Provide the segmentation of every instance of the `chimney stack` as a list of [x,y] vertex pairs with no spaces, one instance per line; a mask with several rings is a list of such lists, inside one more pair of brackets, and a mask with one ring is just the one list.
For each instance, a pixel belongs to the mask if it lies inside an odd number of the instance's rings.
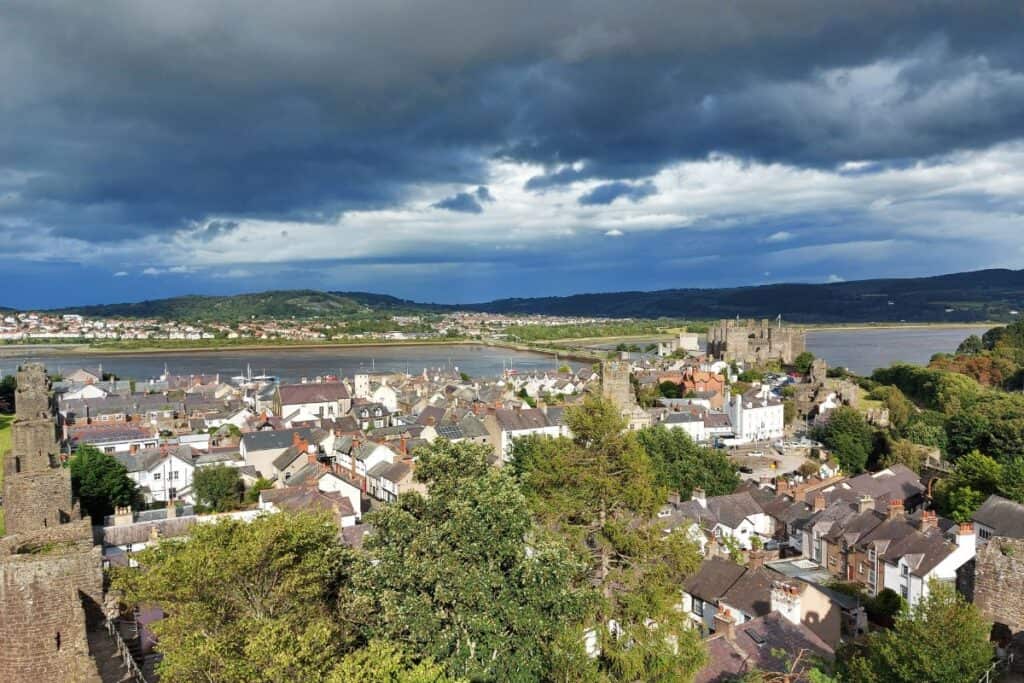
[[748,553],[748,561],[747,565],[749,570],[757,570],[763,568],[765,559],[765,550],[758,548],[756,549],[751,549]]
[[788,495],[790,490],[789,482],[787,478],[783,476],[777,476],[775,480],[776,493],[779,495]]
[[814,496],[813,503],[813,512],[819,512],[824,510],[826,506],[826,502],[824,494],[818,493]]
[[681,499],[680,493],[676,491],[668,492],[668,504],[679,504]]
[[114,521],[114,526],[117,527],[131,525],[134,521],[133,511],[131,506],[119,506],[115,508]]
[[888,519],[902,519],[905,513],[904,506],[904,501],[901,499],[894,499],[889,502],[888,511]]
[[729,639],[734,638],[734,622],[732,618],[723,608],[719,608],[714,617],[714,628],[716,633],[719,633]]
[[920,523],[920,531],[925,532],[938,528],[937,520],[937,516],[934,511],[926,510],[922,512]]
[[857,508],[859,513],[865,512],[869,510],[874,510],[875,503],[874,498],[868,495],[864,495],[859,498]]
[[691,499],[698,502],[702,507],[706,508],[707,504],[705,490],[700,487],[694,487],[692,490]]
[[973,523],[969,522],[963,522],[958,525],[958,532],[957,532],[959,536],[965,536],[974,535]]

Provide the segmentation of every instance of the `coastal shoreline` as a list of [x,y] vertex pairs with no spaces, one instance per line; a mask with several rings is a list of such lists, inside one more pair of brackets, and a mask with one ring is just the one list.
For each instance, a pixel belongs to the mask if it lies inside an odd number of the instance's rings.
[[480,340],[403,340],[390,342],[318,343],[258,344],[223,346],[185,346],[178,348],[141,348],[137,349],[110,347],[95,347],[85,344],[17,344],[0,346],[0,358],[10,358],[33,353],[50,356],[159,356],[163,355],[250,352],[261,352],[393,348],[430,346],[445,347],[469,347],[498,348],[524,352],[537,353],[579,362],[594,362],[597,358],[578,351],[548,348]]

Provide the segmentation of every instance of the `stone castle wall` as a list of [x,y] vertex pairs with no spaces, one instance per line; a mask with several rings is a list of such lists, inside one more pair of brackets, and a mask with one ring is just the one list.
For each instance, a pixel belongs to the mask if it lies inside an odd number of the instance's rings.
[[102,579],[100,550],[97,546],[84,551],[76,547],[71,550],[58,546],[48,553],[44,547],[36,554],[11,555],[0,560],[0,681],[73,682],[98,680],[98,671],[89,653],[86,634],[87,624],[83,600],[102,605]]
[[8,535],[0,539],[0,681],[54,683],[99,681],[99,672],[88,650],[87,630],[102,613],[103,591],[101,548],[93,544],[90,520],[81,518],[78,504],[73,500],[70,473],[59,461],[50,383],[42,366],[34,363],[19,369],[16,397],[16,417],[12,426],[12,449],[4,459],[4,513]]
[[1012,539],[1001,537],[992,537],[978,553],[976,558],[974,596],[974,603],[986,618],[994,622],[1004,624],[1015,633],[1024,631],[1024,539]]
[[602,367],[602,378],[601,383],[603,396],[609,399],[621,410],[629,410],[636,403],[630,379],[631,373],[631,367],[629,363],[624,361],[606,361]]
[[780,326],[767,320],[756,321],[750,320],[726,320],[720,321],[709,328],[707,346],[708,353],[725,361],[758,365],[775,359],[787,364],[791,362],[806,349],[804,330],[784,325]]
[[41,471],[22,473],[16,476],[5,476],[3,490],[6,531],[11,534],[24,534],[47,529],[76,520],[81,516],[77,505],[72,502],[72,488],[69,469],[55,468]]

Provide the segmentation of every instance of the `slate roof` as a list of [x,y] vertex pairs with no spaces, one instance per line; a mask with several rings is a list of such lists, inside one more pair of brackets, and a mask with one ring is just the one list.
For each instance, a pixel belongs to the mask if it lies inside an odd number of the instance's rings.
[[430,406],[428,405],[420,412],[415,423],[422,425],[440,425],[444,417],[445,409],[437,406]]
[[772,583],[778,579],[778,573],[773,576],[763,569],[754,569],[752,570],[745,570],[721,597],[721,602],[738,609],[749,617],[753,618],[766,615],[771,612],[770,600]]
[[686,592],[707,602],[715,602],[722,598],[733,584],[745,573],[746,569],[742,566],[723,558],[713,557],[702,562],[698,571],[686,579],[683,584],[683,588]]
[[487,437],[488,433],[482,421],[471,413],[464,416],[459,422],[459,426],[466,438],[474,438]]
[[314,442],[313,432],[311,428],[272,430],[246,433],[241,439],[247,451],[260,451],[286,448],[293,444],[295,433],[309,442]]
[[315,383],[284,385],[278,386],[278,393],[282,405],[288,405],[337,402],[351,397],[346,385],[340,382],[325,382],[323,383]]
[[290,486],[283,488],[277,488],[264,490],[260,493],[262,501],[272,503],[282,510],[293,512],[317,512],[324,511],[345,516],[351,516],[356,514],[348,498],[334,492],[322,492],[313,487],[299,486]]
[[792,658],[793,654],[804,649],[819,657],[830,661],[834,659],[834,650],[805,625],[792,623],[776,611],[734,627],[735,633],[732,638],[720,635],[708,641],[709,663],[695,677],[695,683],[721,683],[734,680],[738,675],[757,669],[764,671],[784,671],[788,661],[776,656],[779,652],[786,658]]
[[934,529],[926,533],[915,530],[900,538],[893,540],[882,555],[882,560],[895,565],[902,557],[909,566],[910,572],[916,576],[923,577],[956,550],[956,546],[946,540],[941,531]]
[[974,514],[973,520],[993,529],[994,535],[1012,538],[1024,538],[1024,506],[997,495],[991,495]]
[[272,461],[273,467],[277,470],[283,470],[290,466],[302,453],[293,445],[291,445]]
[[525,408],[519,410],[501,409],[495,410],[495,416],[499,424],[504,431],[520,431],[543,428],[552,426],[547,417],[541,410],[534,408]]
[[878,472],[861,474],[845,481],[846,486],[858,495],[869,495],[876,499],[876,508],[880,509],[879,502],[891,500],[907,500],[924,493],[925,487],[921,482],[919,476],[903,465],[895,465]]

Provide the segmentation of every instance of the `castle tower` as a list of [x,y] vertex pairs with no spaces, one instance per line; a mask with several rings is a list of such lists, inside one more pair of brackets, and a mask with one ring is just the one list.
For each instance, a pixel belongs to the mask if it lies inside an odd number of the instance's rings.
[[0,681],[100,682],[99,671],[90,653],[90,632],[97,633],[103,596],[101,549],[93,544],[90,520],[81,518],[77,504],[73,503],[70,473],[60,465],[49,380],[42,365],[32,364],[19,369],[15,419],[12,428],[12,449],[4,458],[4,511],[7,535],[0,539]]
[[51,385],[41,364],[29,364],[20,369],[17,375],[16,414],[12,427],[11,449],[4,459],[4,503],[7,534],[21,534],[57,526],[80,518],[78,507],[73,504],[70,472],[60,465],[56,426],[52,413]]
[[635,399],[630,381],[631,369],[630,363],[625,361],[605,361],[602,367],[602,395],[613,402],[620,411],[630,411],[635,405]]

